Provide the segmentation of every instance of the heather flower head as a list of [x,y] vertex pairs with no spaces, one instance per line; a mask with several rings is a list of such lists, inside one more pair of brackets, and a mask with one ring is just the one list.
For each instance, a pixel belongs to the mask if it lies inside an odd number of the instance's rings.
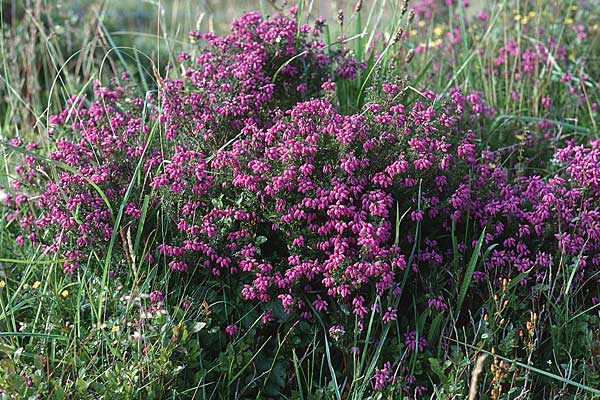
[[443,312],[447,311],[448,307],[448,306],[445,302],[443,297],[441,296],[437,296],[429,299],[427,303],[429,308],[432,310],[439,312]]
[[382,318],[383,322],[385,323],[389,323],[398,319],[397,312],[398,311],[390,307],[388,307],[388,309],[384,314]]
[[373,379],[373,388],[377,391],[381,391],[385,389],[388,385],[394,383],[395,381],[391,364],[390,362],[386,362],[382,369],[375,368]]
[[564,165],[569,178],[575,182],[581,187],[589,190],[592,194],[596,196],[600,195],[600,170],[598,166],[600,163],[600,140],[592,140],[588,146],[578,146],[572,143],[568,144],[565,148],[561,149],[556,152],[556,159]]
[[346,332],[344,326],[340,325],[335,325],[329,328],[329,336],[334,340],[339,340],[344,336]]
[[234,324],[229,324],[231,325],[226,326],[225,331],[226,334],[232,337],[237,335],[239,331],[239,329],[238,325]]
[[158,290],[150,293],[149,298],[151,302],[156,303],[161,302],[164,298],[164,296],[162,292]]
[[404,335],[404,342],[408,348],[412,351],[417,352],[423,352],[427,346],[428,342],[426,338],[418,335],[416,331],[412,331]]

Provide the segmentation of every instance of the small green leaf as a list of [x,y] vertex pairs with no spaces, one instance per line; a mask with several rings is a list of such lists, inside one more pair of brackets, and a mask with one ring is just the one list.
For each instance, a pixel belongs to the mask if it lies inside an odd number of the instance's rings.
[[437,375],[440,380],[444,385],[447,383],[447,379],[444,372],[444,369],[437,358],[429,358],[428,360],[432,371]]
[[468,265],[464,276],[457,303],[457,311],[460,312],[462,306],[466,296],[468,289],[473,277],[474,272],[478,262],[482,244],[485,237],[485,227],[480,236],[472,255]]

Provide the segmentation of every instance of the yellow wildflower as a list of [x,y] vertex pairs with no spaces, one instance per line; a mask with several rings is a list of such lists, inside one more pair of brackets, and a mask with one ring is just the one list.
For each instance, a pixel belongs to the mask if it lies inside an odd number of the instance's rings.
[[32,289],[37,289],[41,286],[41,282],[39,281],[35,281],[32,286],[34,288]]
[[442,27],[438,26],[436,26],[433,31],[436,36],[441,36],[443,34],[443,30]]
[[574,21],[572,18],[567,18],[565,21],[566,24],[568,25],[572,25]]
[[520,21],[522,17],[521,16],[520,14],[515,14],[517,15],[514,15],[513,19],[516,21]]
[[111,332],[116,333],[120,330],[120,327],[118,325],[114,325],[111,329]]
[[6,286],[6,282],[4,280],[0,280],[0,289],[5,287]]
[[63,298],[67,298],[69,295],[69,291],[65,289],[65,291],[64,289],[61,293],[61,295]]

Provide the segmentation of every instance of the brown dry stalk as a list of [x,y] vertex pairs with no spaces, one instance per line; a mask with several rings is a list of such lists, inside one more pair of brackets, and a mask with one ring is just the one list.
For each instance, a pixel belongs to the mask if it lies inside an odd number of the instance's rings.
[[477,396],[478,380],[479,376],[483,370],[483,364],[486,358],[487,358],[487,354],[483,354],[478,357],[474,370],[472,372],[468,400],[475,400]]

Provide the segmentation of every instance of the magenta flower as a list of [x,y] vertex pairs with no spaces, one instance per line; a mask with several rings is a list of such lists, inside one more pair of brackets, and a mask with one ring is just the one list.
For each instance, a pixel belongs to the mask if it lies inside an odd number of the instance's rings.
[[225,333],[229,336],[234,337],[232,336],[237,336],[239,329],[237,325],[235,324],[229,324],[231,325],[227,325],[225,329]]
[[149,297],[150,301],[154,303],[161,302],[164,298],[163,292],[158,290],[150,293]]

